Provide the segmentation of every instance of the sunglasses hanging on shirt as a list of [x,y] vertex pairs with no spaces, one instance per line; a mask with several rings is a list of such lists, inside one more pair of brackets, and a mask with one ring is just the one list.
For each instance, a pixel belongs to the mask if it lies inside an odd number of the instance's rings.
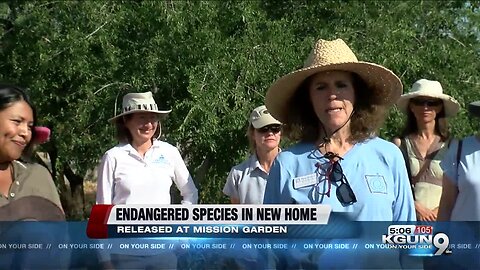
[[[328,182],[328,187],[326,192],[319,192],[320,195],[330,196],[331,186],[333,184],[337,186],[336,193],[337,199],[344,205],[350,205],[358,201],[346,177],[340,164],[340,161],[344,159],[332,152],[328,152],[324,155],[328,160],[328,167],[326,171],[325,177]],[[317,169],[321,167],[317,162]]]

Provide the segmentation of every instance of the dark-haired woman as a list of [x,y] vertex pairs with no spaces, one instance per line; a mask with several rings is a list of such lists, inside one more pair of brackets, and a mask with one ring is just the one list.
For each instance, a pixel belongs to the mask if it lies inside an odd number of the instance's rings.
[[[63,221],[65,218],[60,201],[59,196],[51,175],[45,167],[28,161],[32,152],[33,144],[42,143],[46,140],[44,129],[39,129],[35,126],[37,122],[35,109],[24,90],[16,86],[10,85],[0,85],[0,221]],[[15,243],[20,246],[33,243],[66,242],[66,233],[61,223],[22,223],[10,223],[6,226],[0,226],[0,237],[3,243]],[[40,250],[19,249],[12,251],[0,252],[0,269],[64,269],[68,263],[68,252],[64,251],[48,250],[44,252]]]
[[31,149],[34,143],[42,143],[41,139],[36,137],[36,130],[35,126],[37,121],[36,116],[35,109],[24,90],[18,87],[10,85],[0,85],[0,207],[15,203],[21,199],[24,206],[17,209],[23,212],[31,208],[24,204],[32,205],[30,213],[21,213],[15,210],[15,215],[1,216],[5,212],[0,211],[0,220],[20,220],[24,218],[43,220],[42,215],[48,215],[47,210],[43,208],[43,213],[33,213],[33,209],[42,210],[34,206],[39,204],[51,206],[51,209],[60,216],[64,216],[58,193],[53,181],[51,175],[46,168],[38,164],[27,162],[28,157],[24,155],[32,153]]
[[402,149],[407,167],[410,183],[413,190],[417,220],[422,221],[436,221],[442,192],[442,186],[443,172],[440,166],[440,162],[444,157],[450,142],[446,118],[454,116],[459,111],[459,105],[457,101],[450,96],[443,93],[443,88],[439,82],[425,79],[421,79],[414,83],[410,92],[401,96],[397,104],[398,108],[407,115],[407,121],[406,126],[400,138],[395,138],[394,143]]

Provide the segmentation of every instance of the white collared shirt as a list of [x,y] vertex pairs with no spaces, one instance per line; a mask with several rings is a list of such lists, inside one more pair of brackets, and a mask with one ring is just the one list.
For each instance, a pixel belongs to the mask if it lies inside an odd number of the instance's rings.
[[170,189],[173,181],[183,197],[182,204],[196,204],[198,199],[198,192],[191,176],[177,148],[165,142],[154,140],[152,145],[143,158],[138,153],[130,144],[120,144],[107,151],[103,157],[98,172],[96,203],[101,204],[171,204]]

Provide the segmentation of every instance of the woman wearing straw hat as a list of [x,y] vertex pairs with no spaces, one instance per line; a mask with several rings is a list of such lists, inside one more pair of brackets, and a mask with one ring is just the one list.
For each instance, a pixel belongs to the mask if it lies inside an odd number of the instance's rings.
[[420,79],[414,83],[410,92],[401,96],[397,103],[397,107],[407,115],[407,122],[400,138],[395,138],[394,142],[402,151],[406,163],[410,181],[413,191],[417,220],[422,221],[435,221],[437,218],[438,208],[442,191],[442,186],[443,172],[440,166],[440,162],[444,156],[450,143],[446,118],[456,115],[460,107],[458,102],[450,96],[443,93],[442,85],[439,82],[425,79]]
[[376,132],[383,122],[387,110],[399,97],[402,91],[402,84],[399,78],[391,71],[380,65],[359,61],[342,39],[332,41],[320,40],[316,43],[303,68],[281,77],[268,90],[266,96],[266,105],[271,114],[284,124],[284,135],[300,142],[279,154],[270,172],[265,193],[264,203],[330,204],[333,212],[344,212],[351,220],[366,221],[405,221],[416,220],[413,200],[402,155],[398,148],[393,144],[377,137]]
[[247,134],[252,154],[248,159],[232,168],[229,174],[223,190],[224,194],[230,197],[232,203],[237,204],[262,204],[268,174],[275,158],[280,151],[279,146],[281,135],[281,123],[270,115],[264,104],[254,109],[250,114],[249,123]]
[[[117,137],[120,143],[106,152],[98,169],[96,204],[171,204],[170,187],[174,182],[183,197],[182,204],[197,204],[198,193],[192,178],[177,148],[165,142],[158,140],[161,130],[159,117],[170,112],[159,110],[151,92],[126,94],[123,98],[123,112],[108,120],[116,125]],[[101,252],[100,256],[106,267],[111,267],[110,260],[124,268],[133,267],[159,266],[161,260],[163,268],[176,267],[175,257],[167,259],[154,256],[149,260],[142,256],[149,255],[149,251],[140,250],[136,261],[131,249],[126,251],[127,257],[119,255],[112,259]],[[153,250],[150,255],[158,255],[158,250]]]
[[[480,132],[475,135],[464,138],[457,143],[452,144],[445,157],[440,164],[444,172],[443,177],[443,189],[438,217],[438,221],[480,221]],[[480,117],[480,100],[475,102],[470,103],[468,109],[470,114],[475,117]]]

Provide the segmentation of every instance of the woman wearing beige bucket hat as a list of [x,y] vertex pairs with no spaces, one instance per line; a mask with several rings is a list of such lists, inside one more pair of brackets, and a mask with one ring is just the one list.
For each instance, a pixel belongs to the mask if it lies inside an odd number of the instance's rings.
[[247,135],[252,153],[248,159],[232,168],[228,176],[223,191],[230,198],[232,203],[237,204],[262,204],[266,184],[269,171],[275,158],[280,150],[279,145],[281,138],[281,123],[272,116],[271,116],[266,107],[263,105],[254,109],[250,114]]
[[446,117],[453,117],[458,111],[460,106],[458,102],[452,97],[443,93],[443,89],[440,82],[424,79],[420,79],[414,83],[410,91],[400,97],[397,103],[397,108],[407,115],[407,122],[401,137],[394,139],[394,143],[401,148],[406,163],[410,181],[413,191],[417,220],[422,221],[435,221],[437,218],[438,208],[442,191],[442,186],[443,172],[440,166],[440,161],[444,156],[448,148],[450,141]]
[[333,212],[345,213],[351,220],[364,221],[406,221],[415,220],[413,200],[401,152],[395,145],[379,138],[375,134],[382,123],[388,107],[395,103],[402,91],[402,84],[399,78],[391,71],[380,65],[357,60],[355,55],[342,39],[332,41],[320,40],[316,43],[303,68],[281,77],[268,90],[266,96],[266,105],[272,115],[284,124],[284,136],[300,142],[279,154],[270,172],[265,193],[264,203],[330,204]]
[[[122,112],[109,120],[116,125],[117,137],[120,143],[106,152],[101,161],[98,172],[96,204],[171,204],[170,187],[174,182],[183,197],[182,204],[197,204],[198,193],[192,178],[177,148],[165,142],[158,140],[160,136],[160,117],[170,112],[159,110],[151,92],[143,93],[128,93],[123,97]],[[176,257],[169,252],[143,252],[139,254],[132,254],[130,249],[124,253],[110,256],[106,252],[100,253],[100,259],[106,267],[111,267],[111,263],[117,268],[138,268],[153,267],[176,268]],[[142,258],[146,255],[152,255],[151,259]],[[151,263],[150,267],[144,263]]]

